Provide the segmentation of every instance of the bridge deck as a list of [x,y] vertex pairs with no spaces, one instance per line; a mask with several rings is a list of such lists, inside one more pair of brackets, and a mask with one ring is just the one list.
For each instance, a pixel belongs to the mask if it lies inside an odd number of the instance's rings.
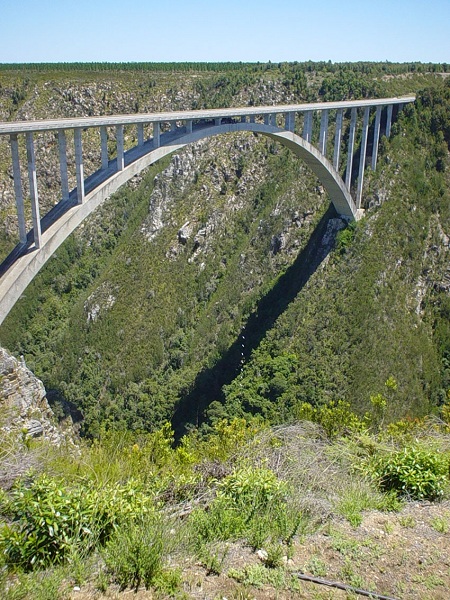
[[30,131],[35,132],[79,128],[122,125],[129,124],[162,122],[189,121],[233,117],[255,116],[286,113],[371,107],[414,102],[416,96],[404,96],[406,97],[330,102],[322,102],[299,104],[233,108],[211,109],[174,112],[88,117],[27,121],[17,122],[6,122],[0,123],[0,135],[25,133]]

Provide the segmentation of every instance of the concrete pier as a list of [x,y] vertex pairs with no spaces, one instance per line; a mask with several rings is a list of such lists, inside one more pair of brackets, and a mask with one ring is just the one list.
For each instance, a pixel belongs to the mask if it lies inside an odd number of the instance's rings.
[[305,112],[304,117],[303,133],[303,137],[307,142],[311,143],[312,137],[313,112],[311,110]]
[[328,135],[328,122],[329,110],[322,110],[321,117],[320,131],[319,140],[319,150],[322,154],[326,156],[327,143]]
[[154,122],[153,125],[153,144],[154,148],[159,148],[160,146],[160,123],[158,122]]
[[288,131],[294,132],[295,128],[295,113],[286,113],[285,116],[285,129]]
[[18,217],[19,240],[21,244],[25,244],[27,241],[27,236],[25,219],[24,214],[24,203],[20,164],[18,144],[18,136],[14,134],[10,136],[10,141],[12,156],[13,175],[16,205],[16,209]]
[[343,113],[343,109],[338,109],[336,115],[336,124],[334,144],[333,161],[333,165],[336,170],[339,170],[340,150],[342,134]]
[[101,163],[102,169],[107,169],[109,164],[108,147],[108,139],[107,130],[105,126],[100,127],[101,145]]
[[360,155],[359,170],[357,190],[356,197],[356,205],[359,210],[361,205],[362,191],[363,185],[365,164],[366,158],[367,144],[369,123],[370,111],[370,107],[366,107],[364,110],[363,126],[362,131],[362,139],[360,149]]
[[62,200],[65,201],[69,199],[69,184],[68,179],[67,156],[67,147],[65,131],[60,129],[58,132],[59,160],[60,164],[61,190],[62,192]]
[[138,146],[142,146],[144,143],[144,123],[138,123],[137,126],[137,132]]
[[124,168],[124,132],[123,125],[116,125],[116,132],[117,154],[117,170],[121,172]]
[[83,162],[82,147],[82,131],[80,128],[74,130],[75,159],[76,165],[77,196],[77,204],[83,204],[85,199],[84,172]]
[[372,160],[371,167],[373,171],[375,171],[377,162],[380,131],[381,119],[382,107],[378,106],[376,110],[376,114],[374,126],[374,131],[372,151]]
[[346,188],[350,189],[351,180],[353,163],[353,158],[355,137],[357,114],[357,108],[352,108],[351,113],[351,117],[349,135],[348,141],[347,158],[346,177],[345,182]]
[[393,106],[392,104],[387,106],[387,117],[385,134],[387,138],[389,138],[391,133],[392,118],[393,110]]
[[26,135],[27,162],[28,162],[28,173],[31,203],[33,227],[33,235],[35,247],[40,248],[42,244],[41,235],[41,228],[37,182],[36,168],[34,147],[33,134],[32,132],[27,132]]

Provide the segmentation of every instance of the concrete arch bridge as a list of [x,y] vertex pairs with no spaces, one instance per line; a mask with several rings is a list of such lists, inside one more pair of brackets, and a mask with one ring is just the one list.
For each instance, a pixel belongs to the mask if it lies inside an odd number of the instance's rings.
[[[414,102],[415,96],[408,97],[321,103],[205,110],[0,123],[0,135],[8,136],[10,146],[18,227],[20,242],[0,266],[0,324],[37,273],[59,246],[90,213],[132,177],[159,159],[201,139],[228,132],[248,131],[263,134],[289,148],[311,168],[327,191],[338,213],[351,220],[359,218],[368,145],[371,141],[371,168],[376,169],[379,140],[382,134],[390,136],[393,117],[407,103]],[[41,219],[36,165],[35,138],[44,132],[54,132],[58,140],[59,164],[53,165],[60,175],[61,200]],[[88,177],[84,177],[83,154],[83,131],[94,129],[99,131],[100,162],[98,170]],[[76,188],[69,190],[69,169],[67,157],[67,132],[72,132],[74,141]],[[356,132],[361,126],[361,139],[356,190],[352,196]],[[124,151],[124,127],[137,127],[137,145]],[[347,137],[347,156],[344,180],[339,173],[343,134]],[[27,211],[26,202],[31,202],[32,229],[28,230],[25,215]],[[29,198],[24,197],[22,173],[26,168]],[[115,155],[111,157],[108,138],[114,131]],[[20,147],[26,145],[26,165],[22,165]],[[373,139],[368,140],[372,112]],[[333,140],[328,140],[331,127],[334,131]]]

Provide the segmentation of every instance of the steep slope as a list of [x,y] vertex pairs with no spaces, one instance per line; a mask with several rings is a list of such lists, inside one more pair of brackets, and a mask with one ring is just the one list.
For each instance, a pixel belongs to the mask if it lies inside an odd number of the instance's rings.
[[[2,344],[23,356],[49,389],[52,402],[74,403],[84,414],[84,432],[97,436],[102,426],[152,430],[169,418],[180,428],[228,414],[260,414],[276,422],[295,419],[301,412],[303,402],[318,403],[346,399],[362,412],[370,406],[370,396],[383,392],[390,376],[398,383],[390,398],[389,417],[421,414],[443,399],[449,386],[444,361],[448,359],[448,290],[445,286],[449,230],[448,151],[435,156],[440,136],[429,127],[422,107],[403,113],[391,143],[385,142],[378,171],[367,178],[365,196],[369,214],[356,228],[347,228],[328,211],[328,199],[318,183],[288,151],[253,135],[232,135],[199,143],[153,168],[120,191],[69,239],[29,288],[0,331]],[[152,102],[142,107],[142,95],[132,100],[146,77],[115,76],[120,93],[110,84],[60,83],[59,98],[67,87],[74,97],[64,109],[101,112],[105,106],[127,113],[135,100],[140,110],[249,102],[256,97],[267,103],[297,100],[319,93],[347,93],[354,79],[347,80],[343,92],[332,87],[342,82],[336,74],[310,74],[308,90],[297,82],[294,74],[282,69],[224,77],[210,74],[185,78],[167,74],[152,87]],[[42,83],[35,85],[36,104],[30,97],[19,108],[27,114],[42,115]],[[377,82],[373,75],[359,76],[369,91],[389,92],[388,82]],[[402,85],[415,89],[417,81],[403,78]],[[112,97],[124,100],[120,107],[111,105]],[[48,183],[50,199],[58,182]]]

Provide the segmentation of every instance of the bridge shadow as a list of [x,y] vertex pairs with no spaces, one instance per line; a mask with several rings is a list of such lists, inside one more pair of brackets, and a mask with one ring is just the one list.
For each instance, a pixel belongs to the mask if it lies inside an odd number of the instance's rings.
[[278,280],[274,286],[258,303],[238,337],[221,358],[211,367],[202,371],[198,374],[191,390],[180,401],[171,422],[178,440],[185,433],[189,425],[199,426],[206,420],[205,411],[214,400],[224,402],[222,387],[229,384],[238,376],[244,362],[248,360],[253,350],[255,350],[276,321],[307,283],[334,246],[336,232],[326,236],[330,219],[338,216],[332,203],[312,233],[307,244],[284,274]]

